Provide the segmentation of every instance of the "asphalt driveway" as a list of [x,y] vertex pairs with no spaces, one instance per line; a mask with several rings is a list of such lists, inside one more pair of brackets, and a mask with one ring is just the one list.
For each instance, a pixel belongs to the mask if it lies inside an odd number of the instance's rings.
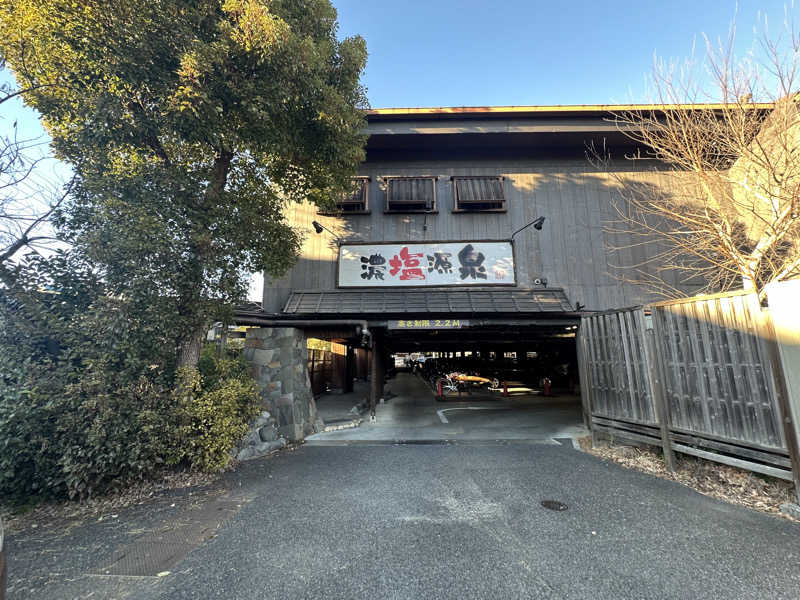
[[[161,576],[140,577],[88,574],[108,559],[114,537],[101,534],[104,523],[83,524],[39,543],[20,535],[11,539],[12,598],[301,598],[554,598],[719,598],[798,599],[800,593],[800,525],[708,498],[678,484],[619,467],[573,449],[571,444],[461,442],[447,443],[308,446],[272,458],[252,461],[227,477],[226,487],[241,502],[209,537]],[[154,509],[139,508],[119,515],[128,532],[151,530],[171,519],[168,497]],[[549,498],[569,505],[565,512],[552,512],[539,504]],[[48,579],[27,584],[19,579],[45,570]],[[122,535],[117,543],[129,544],[137,538]]]

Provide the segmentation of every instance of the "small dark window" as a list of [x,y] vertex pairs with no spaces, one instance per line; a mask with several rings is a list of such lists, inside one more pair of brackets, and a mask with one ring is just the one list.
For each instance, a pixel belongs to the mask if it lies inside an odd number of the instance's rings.
[[387,199],[386,212],[431,212],[435,210],[435,181],[433,177],[400,177],[387,179]]
[[336,210],[320,211],[320,214],[329,214],[333,215],[340,214],[362,214],[368,212],[367,196],[368,192],[368,184],[369,178],[365,177],[359,177],[352,180],[352,191],[341,196],[336,202]]
[[506,209],[502,177],[493,176],[468,177],[453,177],[455,197],[455,211],[501,211]]
[[367,211],[367,202],[368,178],[356,178],[353,182],[353,190],[350,194],[346,195],[337,201],[337,208],[344,213],[362,213]]

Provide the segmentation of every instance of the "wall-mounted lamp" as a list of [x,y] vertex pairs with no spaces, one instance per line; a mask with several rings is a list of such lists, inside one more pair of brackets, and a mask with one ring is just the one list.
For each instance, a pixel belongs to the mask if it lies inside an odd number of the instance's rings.
[[318,222],[317,220],[312,221],[312,225],[314,228],[316,233],[321,234],[324,230],[331,234],[334,239],[336,240],[337,244],[342,244],[342,240],[333,232],[329,229]]
[[545,220],[545,216],[540,216],[535,219],[529,223],[520,228],[513,232],[510,239],[513,240],[514,236],[532,225],[538,231],[542,230],[543,225]]

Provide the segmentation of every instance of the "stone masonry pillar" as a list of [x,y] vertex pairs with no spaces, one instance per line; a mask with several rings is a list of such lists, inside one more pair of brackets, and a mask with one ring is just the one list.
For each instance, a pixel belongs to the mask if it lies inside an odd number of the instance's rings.
[[303,330],[289,327],[265,328],[248,328],[246,335],[244,356],[251,363],[253,374],[259,386],[262,400],[262,409],[275,417],[278,434],[292,441],[300,440],[319,430],[321,423],[318,417],[308,374],[306,337]]

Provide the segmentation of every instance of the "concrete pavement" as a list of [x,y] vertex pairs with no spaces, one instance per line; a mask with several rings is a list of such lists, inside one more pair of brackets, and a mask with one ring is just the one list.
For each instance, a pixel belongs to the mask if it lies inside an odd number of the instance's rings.
[[[309,447],[269,460],[252,462],[238,475],[240,483],[257,496],[215,538],[193,552],[155,588],[130,596],[137,599],[228,598],[380,598],[403,599],[426,598],[481,599],[489,598],[696,599],[742,598],[797,599],[800,593],[800,525],[709,499],[677,484],[618,467],[565,446],[508,443],[488,445],[429,445]],[[565,512],[552,512],[539,506],[544,499],[556,499],[570,506]]]
[[352,410],[358,405],[365,402],[369,396],[369,382],[357,380],[354,383],[354,391],[349,393],[325,393],[320,396],[316,397],[317,415],[327,424],[340,423],[360,418],[360,414]]
[[582,424],[579,400],[574,397],[560,397],[546,398],[539,396],[523,395],[486,401],[483,397],[471,398],[465,395],[463,401],[436,402],[433,392],[421,378],[409,373],[400,373],[385,386],[393,394],[389,401],[376,407],[376,422],[371,422],[367,416],[358,428],[316,434],[307,438],[308,445],[376,441],[478,441],[521,440],[554,444],[556,439],[580,437],[589,433]]
[[[77,525],[66,530],[14,536],[9,540],[11,598],[101,598],[162,599],[413,598],[692,599],[742,598],[795,600],[800,594],[800,525],[708,498],[676,483],[628,470],[565,446],[507,442],[481,445],[459,443],[309,447],[244,464],[225,479],[230,492],[247,501],[207,541],[187,554],[162,577],[131,577],[97,574],[113,555],[152,531],[168,529],[187,496],[164,497],[153,506],[121,510],[118,519]],[[560,500],[570,508],[554,513],[539,506],[544,499]]]

